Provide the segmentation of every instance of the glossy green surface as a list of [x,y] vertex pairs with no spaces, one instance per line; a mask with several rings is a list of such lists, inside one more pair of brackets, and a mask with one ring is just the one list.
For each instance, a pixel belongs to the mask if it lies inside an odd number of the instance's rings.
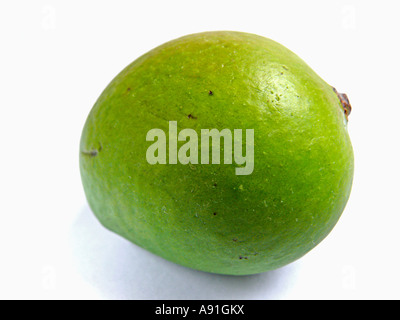
[[[89,115],[82,134],[80,149],[80,165],[83,184],[90,207],[104,226],[157,255],[185,266],[209,272],[240,275],[264,272],[287,264],[301,257],[326,237],[338,220],[349,197],[353,174],[353,153],[341,104],[333,90],[298,57],[280,44],[256,35],[234,32],[210,32],[191,35],[172,41],[152,50],[135,61],[119,74],[102,93]],[[235,175],[236,164],[186,165],[149,165],[146,160],[146,150],[152,143],[145,140],[149,129],[159,128],[168,133],[168,121],[177,121],[179,130],[192,127],[200,134],[200,129],[255,129],[254,172],[246,176]]]

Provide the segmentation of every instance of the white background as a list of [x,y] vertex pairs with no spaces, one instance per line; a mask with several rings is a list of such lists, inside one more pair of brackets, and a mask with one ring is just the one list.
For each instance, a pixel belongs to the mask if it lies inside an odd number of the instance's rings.
[[[400,26],[398,1],[233,1],[0,1],[0,127],[1,155],[0,178],[0,298],[5,299],[400,299],[400,293],[400,203],[400,123]],[[181,267],[151,254],[104,229],[96,220],[87,205],[81,184],[78,166],[79,140],[86,117],[98,96],[115,75],[140,55],[169,40],[191,33],[209,30],[232,30],[250,32],[274,39],[298,54],[326,81],[349,95],[353,108],[348,126],[355,152],[355,174],[352,194],[343,216],[328,238],[305,257],[279,270],[251,276],[237,277],[210,274]]]

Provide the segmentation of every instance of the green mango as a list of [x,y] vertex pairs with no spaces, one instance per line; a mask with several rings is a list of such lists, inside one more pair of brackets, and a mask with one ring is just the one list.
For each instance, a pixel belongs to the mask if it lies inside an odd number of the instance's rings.
[[[259,273],[281,267],[303,256],[323,240],[333,228],[342,214],[350,194],[353,176],[353,151],[347,129],[347,119],[350,109],[347,97],[340,94],[324,81],[299,57],[278,43],[257,35],[239,32],[220,31],[192,34],[166,43],[141,56],[115,77],[97,100],[86,121],[80,143],[80,167],[84,190],[90,207],[100,222],[107,228],[138,245],[166,259],[188,267],[214,273],[240,275]],[[210,139],[209,149],[203,148],[202,133],[205,129],[227,130],[220,141],[220,159],[214,160],[213,147],[218,155],[218,142]],[[152,129],[160,129],[165,135],[148,136]],[[183,129],[198,136],[178,135]],[[238,151],[238,157],[232,155],[229,162],[229,153]],[[147,156],[153,152],[153,164]],[[197,138],[198,148],[187,148],[194,145]],[[244,164],[244,154],[249,156]]]

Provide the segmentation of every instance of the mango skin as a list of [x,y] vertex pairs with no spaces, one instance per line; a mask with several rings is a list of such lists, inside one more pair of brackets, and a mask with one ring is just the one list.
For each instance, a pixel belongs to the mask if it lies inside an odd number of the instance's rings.
[[[353,176],[353,152],[342,107],[331,86],[326,83],[296,55],[278,43],[257,35],[239,32],[219,31],[189,35],[166,43],[143,55],[123,70],[105,89],[90,112],[83,130],[80,146],[80,170],[86,197],[93,212],[105,227],[138,245],[166,259],[188,267],[214,273],[237,275],[256,274],[281,267],[303,256],[326,237],[338,221],[349,197]],[[178,121],[178,131],[187,128],[195,129],[200,136],[200,129],[254,129],[255,140],[255,164],[253,174],[245,176],[235,175],[236,164],[206,165],[149,165],[146,160],[146,149],[153,143],[145,141],[149,129],[159,128],[168,133],[168,121]]]

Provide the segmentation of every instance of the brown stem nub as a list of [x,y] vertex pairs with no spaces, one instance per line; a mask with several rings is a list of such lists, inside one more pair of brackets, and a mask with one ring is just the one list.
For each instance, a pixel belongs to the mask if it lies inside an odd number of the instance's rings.
[[342,93],[340,93],[335,89],[337,88],[332,87],[333,91],[335,92],[339,99],[342,105],[346,120],[348,120],[348,116],[350,115],[352,108],[347,95]]

